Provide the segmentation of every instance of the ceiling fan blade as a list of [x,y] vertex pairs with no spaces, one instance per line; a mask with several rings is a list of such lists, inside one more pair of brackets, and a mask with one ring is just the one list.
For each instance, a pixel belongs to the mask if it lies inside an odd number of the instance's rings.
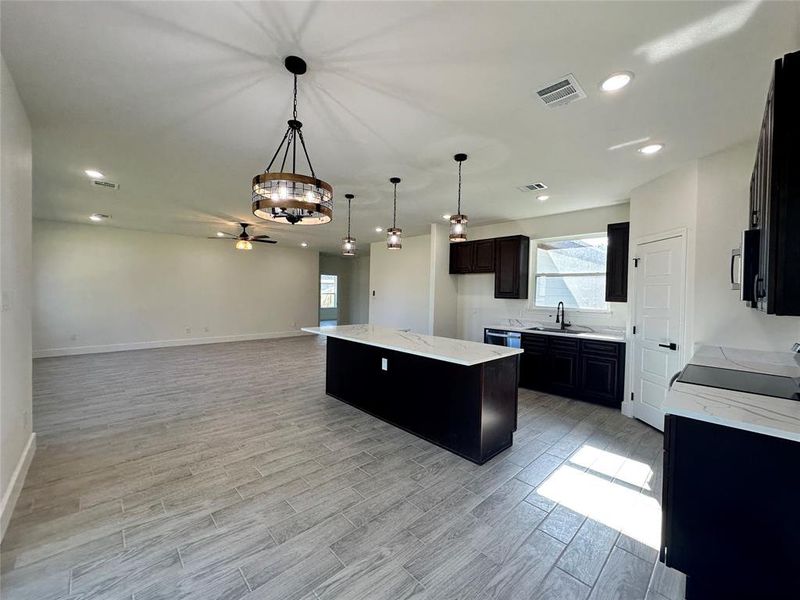
[[255,235],[257,236],[252,236],[251,239],[266,239],[272,237],[268,235]]
[[278,242],[274,240],[257,239],[253,238],[249,241],[253,242],[266,243],[271,244],[275,244]]
[[207,239],[211,239],[230,240],[237,240],[240,238],[234,237],[228,237],[212,236],[208,236]]

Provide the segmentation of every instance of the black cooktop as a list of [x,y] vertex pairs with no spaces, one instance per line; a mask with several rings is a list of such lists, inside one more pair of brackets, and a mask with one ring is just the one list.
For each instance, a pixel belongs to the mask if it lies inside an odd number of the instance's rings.
[[794,400],[800,400],[800,381],[790,377],[722,368],[693,365],[686,366],[677,379],[680,382],[710,387]]

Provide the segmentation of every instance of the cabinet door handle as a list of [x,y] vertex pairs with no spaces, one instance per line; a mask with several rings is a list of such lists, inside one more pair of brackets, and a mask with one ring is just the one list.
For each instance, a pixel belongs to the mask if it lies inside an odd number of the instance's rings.
[[658,343],[659,347],[667,348],[671,350],[677,350],[677,344],[675,343],[670,343],[668,344],[659,344]]

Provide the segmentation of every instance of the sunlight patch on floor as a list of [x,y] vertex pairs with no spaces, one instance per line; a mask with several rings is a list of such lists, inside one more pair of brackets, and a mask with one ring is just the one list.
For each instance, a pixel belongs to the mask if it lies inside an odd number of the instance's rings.
[[615,529],[655,549],[659,549],[661,521],[661,507],[657,500],[631,488],[622,483],[614,483],[602,477],[586,472],[565,464],[558,468],[537,490],[542,495],[570,509]]
[[605,451],[585,444],[569,458],[569,462],[609,477],[621,480],[633,486],[640,487],[650,490],[649,483],[653,475],[652,470],[648,464]]

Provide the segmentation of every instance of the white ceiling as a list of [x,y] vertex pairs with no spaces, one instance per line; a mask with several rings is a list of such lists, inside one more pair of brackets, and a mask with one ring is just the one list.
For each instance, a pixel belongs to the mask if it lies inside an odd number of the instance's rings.
[[[263,228],[285,245],[307,240],[313,248],[334,251],[346,228],[344,192],[354,192],[353,230],[362,244],[383,238],[373,228],[391,225],[391,175],[403,178],[398,191],[398,225],[409,235],[425,232],[444,213],[455,212],[456,168],[451,155],[465,151],[470,157],[464,166],[464,211],[475,225],[624,202],[632,188],[691,160],[757,134],[773,58],[800,46],[800,3],[627,2],[395,2],[232,3],[192,2],[2,2],[2,50],[34,126],[34,212],[37,217],[85,223],[90,212],[110,213],[110,226],[210,236],[227,220],[258,221],[249,210],[249,182],[270,159],[290,118],[291,78],[281,64],[287,54],[304,56],[310,72],[300,80],[299,115],[317,175],[334,185],[337,209],[332,224],[314,227],[268,224]],[[546,108],[534,96],[535,89],[571,71],[580,80],[589,98],[559,109]],[[597,87],[605,76],[620,69],[636,72],[632,86],[615,95],[602,94]],[[608,149],[642,137],[667,144],[664,152],[646,158],[630,146]],[[96,168],[122,187],[117,193],[91,187],[83,169]],[[516,187],[537,180],[549,184],[550,201],[542,203]]]

